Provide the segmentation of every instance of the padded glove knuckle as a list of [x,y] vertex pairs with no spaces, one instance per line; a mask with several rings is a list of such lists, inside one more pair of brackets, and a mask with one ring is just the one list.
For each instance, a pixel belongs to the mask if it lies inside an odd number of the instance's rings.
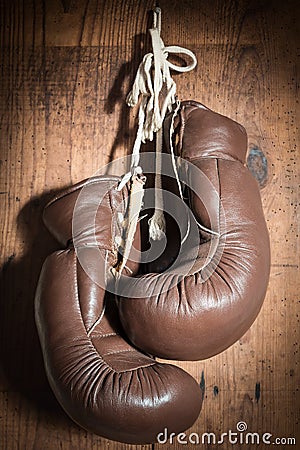
[[[178,252],[181,261],[176,269],[177,282],[170,283],[172,268],[163,272],[159,263],[151,262],[136,284],[142,286],[147,295],[135,295],[137,291],[133,286],[126,296],[120,295],[118,303],[122,324],[132,342],[138,347],[151,354],[164,358],[184,360],[196,360],[208,358],[224,350],[240,338],[253,323],[262,305],[268,283],[270,264],[269,239],[257,183],[244,164],[247,150],[247,136],[243,127],[230,119],[207,109],[197,102],[182,102],[179,116],[175,120],[175,136],[178,142],[177,155],[187,162],[189,183],[187,202],[195,218],[202,226],[196,242],[186,249],[183,245]],[[174,230],[167,229],[167,237],[174,248],[178,247]],[[185,271],[185,263],[196,254],[195,261],[190,271]],[[208,230],[216,231],[212,235]]]

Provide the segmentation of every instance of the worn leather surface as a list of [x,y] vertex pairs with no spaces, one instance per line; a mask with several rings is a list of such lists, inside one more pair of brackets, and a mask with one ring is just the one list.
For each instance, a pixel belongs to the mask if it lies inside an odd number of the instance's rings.
[[[125,296],[119,295],[118,304],[122,323],[131,341],[138,347],[151,354],[164,358],[183,360],[198,360],[208,358],[221,352],[238,340],[249,328],[260,311],[265,295],[269,278],[270,258],[269,238],[257,183],[245,165],[247,146],[247,136],[244,128],[235,121],[216,113],[193,101],[182,102],[180,113],[175,121],[177,155],[196,166],[209,180],[210,186],[196,173],[190,172],[188,195],[188,204],[198,222],[208,228],[216,227],[220,237],[201,232],[187,250],[180,249],[182,273],[186,270],[185,263],[196,249],[198,253],[193,268],[182,277],[172,274],[166,270],[168,264],[161,265],[163,258],[148,265],[145,274],[137,278],[136,285],[131,285]],[[177,248],[176,234],[167,229],[167,238]],[[171,284],[172,277],[177,276],[177,282],[167,291],[164,286]],[[193,190],[201,192],[200,198]],[[166,118],[166,130],[170,124]],[[174,256],[169,254],[170,264]]]
[[[62,250],[52,254],[46,260],[39,280],[35,302],[35,314],[47,375],[51,386],[59,402],[69,416],[82,427],[107,438],[128,443],[155,443],[157,434],[165,428],[177,434],[191,426],[198,416],[201,406],[200,390],[195,380],[187,373],[175,366],[156,362],[153,358],[135,349],[128,341],[121,326],[113,295],[105,290],[110,268],[116,264],[118,256],[114,238],[122,232],[116,211],[124,215],[128,194],[126,186],[120,193],[115,188],[118,179],[104,176],[91,179],[76,185],[57,196],[46,206],[44,213],[45,224],[62,245]],[[134,276],[138,268],[138,263],[129,260],[127,265]],[[135,237],[135,247],[139,246],[139,229]],[[100,198],[106,192],[100,205]],[[76,218],[74,225],[74,210]]]

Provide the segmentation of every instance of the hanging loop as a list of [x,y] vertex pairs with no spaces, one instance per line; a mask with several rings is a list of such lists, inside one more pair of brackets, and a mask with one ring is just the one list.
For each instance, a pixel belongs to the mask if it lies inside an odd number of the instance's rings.
[[[161,38],[161,9],[157,6],[153,12],[153,27],[149,30],[151,38],[153,52],[146,54],[140,64],[131,90],[126,99],[127,104],[132,107],[140,101],[138,117],[138,128],[132,152],[130,171],[124,175],[117,189],[121,190],[131,179],[131,192],[129,200],[128,217],[128,225],[125,231],[124,250],[122,261],[116,270],[120,274],[125,266],[131,248],[140,210],[142,206],[143,194],[143,187],[145,180],[142,169],[139,165],[141,144],[148,140],[152,141],[156,133],[156,145],[155,184],[156,188],[155,199],[155,211],[149,222],[149,237],[155,240],[160,239],[165,231],[165,222],[163,210],[163,198],[161,186],[161,175],[162,127],[164,119],[168,110],[172,112],[173,106],[176,102],[176,84],[171,75],[170,70],[181,72],[187,72],[193,69],[197,63],[196,56],[190,50],[177,46],[165,46]],[[192,59],[192,63],[182,67],[169,62],[168,54],[183,54]],[[139,195],[134,198],[133,193],[138,188]],[[179,107],[179,102],[175,111],[175,115]]]
[[186,55],[192,59],[192,63],[186,66],[178,66],[174,64],[169,61],[167,61],[169,68],[170,68],[175,71],[180,72],[187,72],[192,70],[196,67],[197,63],[197,61],[196,57],[193,52],[188,49],[178,46],[168,46],[164,48],[164,53],[166,53],[168,58],[168,54],[172,54],[179,55],[181,54]]

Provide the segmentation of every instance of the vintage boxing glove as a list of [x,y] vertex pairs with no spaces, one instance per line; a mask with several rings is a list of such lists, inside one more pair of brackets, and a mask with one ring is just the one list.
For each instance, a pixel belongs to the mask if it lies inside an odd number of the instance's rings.
[[[49,255],[43,266],[37,289],[35,303],[35,314],[48,380],[59,402],[68,415],[81,426],[106,438],[129,443],[155,443],[157,434],[165,428],[177,434],[191,426],[200,412],[201,398],[199,387],[194,379],[181,369],[172,365],[158,363],[152,358],[138,351],[127,341],[120,323],[113,295],[105,290],[105,285],[110,279],[110,268],[116,264],[118,259],[118,245],[115,241],[121,232],[120,216],[124,216],[128,197],[127,186],[121,191],[115,190],[119,178],[102,176],[89,179],[70,188],[54,198],[44,209],[44,223],[65,249]],[[129,259],[126,268],[127,272],[134,274],[139,264]],[[135,242],[138,247],[139,233],[137,229]]]
[[[262,305],[268,283],[270,262],[269,238],[264,218],[257,182],[244,164],[247,150],[247,137],[244,128],[233,120],[216,113],[193,101],[181,103],[180,111],[175,120],[175,137],[177,153],[186,163],[187,176],[184,181],[188,188],[189,205],[196,220],[200,224],[199,235],[194,234],[190,246],[183,245],[179,252],[179,262],[173,271],[161,266],[163,258],[146,266],[147,273],[137,278],[128,286],[124,283],[123,292],[127,289],[126,296],[122,296],[122,284],[119,290],[118,305],[122,324],[132,343],[144,351],[159,357],[182,360],[198,360],[208,358],[221,352],[240,338],[249,328],[255,319]],[[168,247],[179,248],[175,233],[167,230]],[[187,270],[187,261],[194,258],[195,262]],[[171,120],[166,118],[166,130]],[[206,228],[213,231],[205,233]],[[186,214],[182,207],[182,215]]]

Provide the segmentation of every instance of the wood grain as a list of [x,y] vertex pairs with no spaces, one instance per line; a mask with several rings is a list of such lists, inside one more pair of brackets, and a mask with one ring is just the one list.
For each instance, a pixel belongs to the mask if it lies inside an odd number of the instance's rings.
[[[129,111],[124,101],[142,56],[150,50],[147,30],[151,24],[151,10],[156,2],[148,0],[50,0],[1,0],[0,20],[1,42],[0,159],[0,214],[2,223],[0,326],[0,448],[7,450],[101,449],[182,448],[178,443],[150,446],[127,446],[106,440],[81,430],[66,417],[51,393],[46,380],[33,315],[33,301],[36,284],[43,260],[57,245],[44,229],[41,220],[42,207],[53,191],[92,175],[110,161],[130,153],[134,139],[136,111]],[[195,51],[199,64],[192,73],[175,75],[180,99],[196,99],[242,123],[249,133],[249,148],[256,145],[268,160],[268,181],[261,193],[272,245],[272,265],[268,293],[259,317],[243,338],[228,350],[206,361],[177,363],[197,379],[204,395],[203,412],[189,433],[213,432],[217,435],[235,429],[238,421],[246,421],[249,431],[260,433],[269,432],[275,437],[296,437],[300,443],[299,422],[300,413],[299,328],[299,102],[298,98],[299,10],[298,1],[225,0],[160,0],[163,14],[162,35],[165,43],[182,45]],[[256,445],[238,444],[233,448],[252,449]],[[200,448],[211,449],[212,445],[206,444]],[[197,448],[190,443],[183,448]]]

